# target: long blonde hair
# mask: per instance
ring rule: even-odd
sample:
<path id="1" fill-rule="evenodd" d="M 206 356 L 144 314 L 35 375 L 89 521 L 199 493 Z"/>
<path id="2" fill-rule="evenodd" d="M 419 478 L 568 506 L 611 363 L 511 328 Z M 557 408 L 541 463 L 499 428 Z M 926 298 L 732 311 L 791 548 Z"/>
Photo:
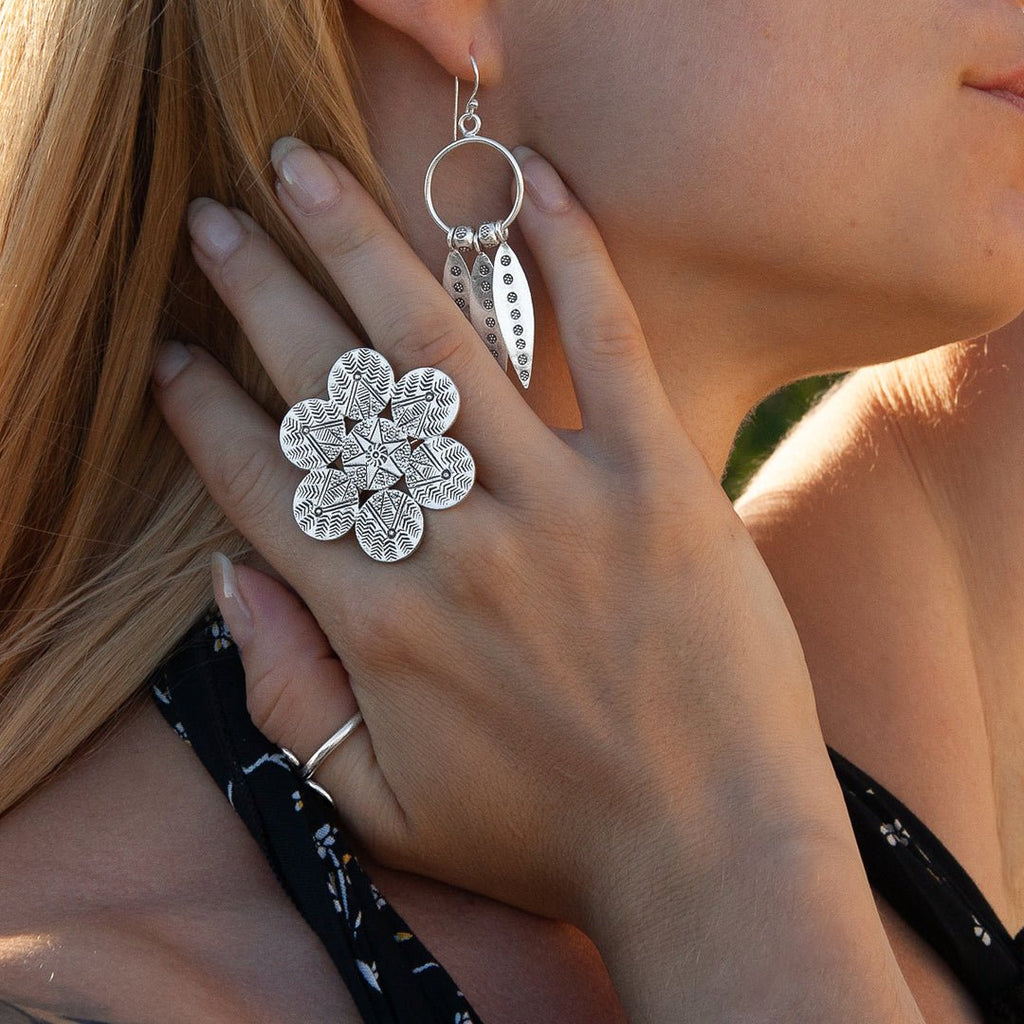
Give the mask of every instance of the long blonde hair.
<path id="1" fill-rule="evenodd" d="M 211 600 L 208 564 L 214 546 L 238 553 L 245 547 L 210 500 L 153 407 L 149 378 L 156 347 L 166 337 L 198 342 L 220 358 L 266 409 L 280 413 L 279 403 L 236 326 L 192 261 L 182 221 L 188 200 L 202 193 L 247 210 L 272 233 L 317 288 L 345 314 L 344 302 L 277 208 L 267 154 L 275 137 L 293 133 L 340 156 L 389 212 L 396 213 L 369 147 L 352 50 L 336 0 L 0 0 L 0 816 L 105 734 L 117 717 L 145 698 L 145 677 Z"/>

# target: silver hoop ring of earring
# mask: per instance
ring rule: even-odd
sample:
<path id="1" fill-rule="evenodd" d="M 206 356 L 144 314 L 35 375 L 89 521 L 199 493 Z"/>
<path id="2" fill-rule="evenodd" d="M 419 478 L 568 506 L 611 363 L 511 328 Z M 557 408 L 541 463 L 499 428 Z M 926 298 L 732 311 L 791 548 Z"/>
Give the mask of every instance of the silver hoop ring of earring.
<path id="1" fill-rule="evenodd" d="M 501 153 L 511 166 L 516 184 L 516 195 L 511 211 L 500 223 L 502 233 L 507 236 L 508 230 L 517 217 L 521 209 L 525 192 L 525 186 L 522 171 L 516 159 L 509 149 L 495 140 L 471 133 L 448 144 L 436 154 L 427 169 L 424 182 L 424 197 L 429 213 L 436 224 L 449 236 L 455 229 L 444 221 L 437 212 L 432 197 L 432 183 L 435 170 L 445 156 L 462 146 L 472 143 L 483 144 Z"/>

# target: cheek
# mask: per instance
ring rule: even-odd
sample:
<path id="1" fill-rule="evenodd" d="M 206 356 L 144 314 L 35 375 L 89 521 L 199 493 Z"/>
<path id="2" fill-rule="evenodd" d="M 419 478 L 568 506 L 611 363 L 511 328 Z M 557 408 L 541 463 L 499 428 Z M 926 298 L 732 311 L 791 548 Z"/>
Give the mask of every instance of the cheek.
<path id="1" fill-rule="evenodd" d="M 1011 115 L 958 84 L 965 62 L 963 40 L 977 36 L 977 9 L 936 0 L 869 0 L 847 5 L 820 0 L 723 0 L 701 5 L 656 3 L 601 5 L 602 15 L 574 25 L 579 45 L 558 64 L 560 87 L 536 93 L 541 141 L 611 240 L 638 252 L 653 246 L 671 258 L 812 292 L 842 293 L 859 304 L 880 302 L 947 322 L 964 337 L 983 332 L 1024 304 L 1024 117 L 1017 131 Z"/>
<path id="2" fill-rule="evenodd" d="M 947 43 L 901 66 L 871 66 L 884 58 L 864 44 L 859 60 L 821 62 L 810 72 L 795 52 L 775 51 L 775 59 L 732 66 L 731 75 L 704 79 L 688 120 L 674 134 L 637 128 L 629 139 L 643 173 L 637 189 L 609 163 L 602 188 L 610 198 L 601 213 L 619 238 L 647 230 L 652 241 L 682 257 L 810 292 L 848 293 L 859 301 L 899 303 L 910 317 L 944 319 L 963 337 L 988 330 L 1016 314 L 1024 302 L 1024 118 L 959 84 L 959 66 Z"/>

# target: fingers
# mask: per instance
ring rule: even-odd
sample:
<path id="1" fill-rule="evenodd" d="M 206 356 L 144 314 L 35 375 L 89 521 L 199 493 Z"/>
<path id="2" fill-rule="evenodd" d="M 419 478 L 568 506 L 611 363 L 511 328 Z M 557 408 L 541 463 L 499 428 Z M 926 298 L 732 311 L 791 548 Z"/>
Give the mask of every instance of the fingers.
<path id="1" fill-rule="evenodd" d="M 575 388 L 585 431 L 598 439 L 601 448 L 632 458 L 650 444 L 652 430 L 664 431 L 671 409 L 652 361 L 636 313 L 617 274 L 595 224 L 575 197 L 570 194 L 550 164 L 524 146 L 514 152 L 521 164 L 528 190 L 518 222 L 543 275 L 558 317 L 561 338 Z"/>
<path id="2" fill-rule="evenodd" d="M 237 527 L 282 575 L 302 579 L 304 584 L 326 583 L 343 568 L 358 578 L 361 569 L 340 550 L 328 568 L 321 543 L 306 536 L 296 525 L 292 511 L 293 494 L 304 473 L 285 460 L 279 448 L 277 425 L 211 356 L 202 350 L 175 345 L 164 350 L 154 372 L 154 396 L 164 416 L 215 501 Z"/>
<path id="3" fill-rule="evenodd" d="M 193 242 L 193 256 L 237 320 L 279 393 L 290 405 L 304 398 L 319 396 L 325 391 L 327 373 L 341 352 L 360 343 L 334 308 L 303 278 L 265 231 L 244 212 L 227 208 L 203 196 L 190 203 L 188 220 Z"/>
<path id="4" fill-rule="evenodd" d="M 290 590 L 272 578 L 247 566 L 234 566 L 225 556 L 217 553 L 212 562 L 214 589 L 220 611 L 239 650 L 245 672 L 247 705 L 254 724 L 273 743 L 291 750 L 302 764 L 359 709 L 344 668 L 310 612 Z M 402 813 L 375 759 L 369 729 L 363 722 L 342 741 L 315 770 L 314 780 L 328 791 L 343 815 L 376 832 L 395 827 Z"/>
<path id="5" fill-rule="evenodd" d="M 291 138 L 277 141 L 271 155 L 280 179 L 277 192 L 283 207 L 313 251 L 340 288 L 375 347 L 393 363 L 398 374 L 420 366 L 435 366 L 450 375 L 460 388 L 462 403 L 454 431 L 484 463 L 517 473 L 526 468 L 540 445 L 551 442 L 546 428 L 523 401 L 458 308 L 377 205 L 341 163 Z M 438 262 L 442 262 L 446 250 L 439 232 Z"/>

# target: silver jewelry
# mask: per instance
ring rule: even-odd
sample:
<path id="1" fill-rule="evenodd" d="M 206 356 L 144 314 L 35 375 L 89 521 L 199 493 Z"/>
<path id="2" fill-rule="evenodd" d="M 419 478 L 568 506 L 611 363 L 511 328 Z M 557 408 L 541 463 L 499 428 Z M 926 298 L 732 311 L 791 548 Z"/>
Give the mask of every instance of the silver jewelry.
<path id="1" fill-rule="evenodd" d="M 480 335 L 490 352 L 504 369 L 510 357 L 523 389 L 528 388 L 532 374 L 535 324 L 532 297 L 521 263 L 508 243 L 508 230 L 520 212 L 525 191 L 522 172 L 513 154 L 501 143 L 479 134 L 482 126 L 478 113 L 479 70 L 474 57 L 470 55 L 475 77 L 474 89 L 463 113 L 459 114 L 459 78 L 455 78 L 455 110 L 452 141 L 439 151 L 428 166 L 424 182 L 424 198 L 431 217 L 446 234 L 449 248 L 443 275 L 443 285 Z M 466 225 L 450 226 L 440 217 L 433 202 L 432 187 L 434 172 L 443 158 L 456 149 L 469 144 L 481 144 L 497 150 L 510 163 L 516 183 L 516 196 L 509 214 L 501 221 L 485 223 L 476 231 Z M 471 272 L 463 254 L 472 250 L 477 253 Z M 484 252 L 484 248 L 496 248 L 493 259 Z"/>
<path id="2" fill-rule="evenodd" d="M 333 799 L 327 791 L 312 779 L 313 774 L 323 761 L 347 739 L 363 721 L 362 713 L 358 710 L 350 719 L 318 748 L 305 764 L 302 764 L 296 756 L 290 749 L 282 747 L 281 751 L 292 765 L 299 769 L 300 777 L 319 793 L 324 796 L 333 804 Z"/>
<path id="3" fill-rule="evenodd" d="M 363 719 L 361 712 L 357 711 L 350 719 L 318 748 L 305 764 L 300 767 L 300 775 L 303 780 L 310 779 L 319 765 L 362 723 Z"/>
<path id="4" fill-rule="evenodd" d="M 360 547 L 376 561 L 393 562 L 409 556 L 421 542 L 424 524 L 422 509 L 450 509 L 465 498 L 475 482 L 475 462 L 464 444 L 443 435 L 457 415 L 461 397 L 455 384 L 445 373 L 433 367 L 415 368 L 396 380 L 389 362 L 374 349 L 359 346 L 342 354 L 328 375 L 328 398 L 302 400 L 287 412 L 280 426 L 280 445 L 289 462 L 309 471 L 295 490 L 292 512 L 304 533 L 318 540 L 336 540 L 353 528 Z M 361 505 L 360 492 L 374 492 Z M 405 490 L 393 489 L 404 476 Z"/>

